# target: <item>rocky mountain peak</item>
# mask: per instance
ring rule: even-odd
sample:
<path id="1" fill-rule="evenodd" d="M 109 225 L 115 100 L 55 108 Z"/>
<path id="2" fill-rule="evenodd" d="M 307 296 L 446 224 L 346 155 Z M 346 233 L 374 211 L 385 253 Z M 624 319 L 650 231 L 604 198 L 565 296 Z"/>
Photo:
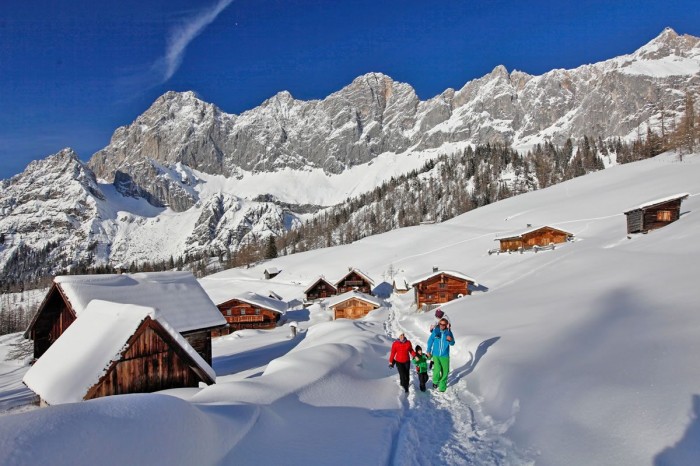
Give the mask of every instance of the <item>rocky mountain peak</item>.
<path id="1" fill-rule="evenodd" d="M 652 60 L 674 55 L 684 57 L 688 56 L 691 51 L 699 46 L 700 42 L 700 38 L 695 37 L 688 35 L 679 35 L 676 31 L 667 26 L 659 35 L 633 53 L 633 57 Z M 692 55 L 697 55 L 700 51 L 696 51 Z"/>

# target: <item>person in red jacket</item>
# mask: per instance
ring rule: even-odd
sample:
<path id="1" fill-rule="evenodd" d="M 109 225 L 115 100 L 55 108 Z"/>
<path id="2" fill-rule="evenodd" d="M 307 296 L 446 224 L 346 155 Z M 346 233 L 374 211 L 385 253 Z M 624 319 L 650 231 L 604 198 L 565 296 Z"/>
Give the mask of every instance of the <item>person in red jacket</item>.
<path id="1" fill-rule="evenodd" d="M 405 393 L 408 393 L 409 382 L 410 364 L 411 359 L 415 354 L 411 342 L 406 338 L 404 333 L 401 333 L 396 341 L 394 341 L 391 348 L 389 359 L 389 367 L 393 368 L 396 364 L 400 379 L 400 384 L 404 389 Z"/>

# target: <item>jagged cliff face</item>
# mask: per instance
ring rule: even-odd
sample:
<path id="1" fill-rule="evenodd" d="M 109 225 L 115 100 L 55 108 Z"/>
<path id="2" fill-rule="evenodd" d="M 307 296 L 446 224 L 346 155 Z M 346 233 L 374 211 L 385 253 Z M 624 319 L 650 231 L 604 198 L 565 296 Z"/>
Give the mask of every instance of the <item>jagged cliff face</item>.
<path id="1" fill-rule="evenodd" d="M 130 192 L 145 197 L 155 205 L 169 205 L 177 210 L 184 210 L 198 201 L 163 175 L 163 168 L 178 162 L 207 173 L 238 177 L 242 171 L 263 172 L 288 168 L 297 169 L 320 168 L 333 175 L 350 167 L 368 162 L 381 153 L 430 149 L 457 142 L 479 144 L 495 141 L 524 146 L 547 140 L 561 145 L 568 137 L 597 136 L 628 136 L 646 122 L 659 125 L 661 104 L 670 117 L 682 108 L 683 92 L 700 88 L 700 39 L 689 36 L 680 36 L 669 29 L 633 54 L 570 70 L 554 70 L 539 77 L 516 71 L 510 73 L 502 66 L 496 67 L 490 74 L 470 82 L 457 92 L 451 89 L 427 101 L 420 101 L 411 87 L 376 72 L 359 77 L 348 86 L 322 100 L 312 101 L 295 100 L 288 92 L 281 92 L 258 107 L 239 116 L 226 114 L 213 105 L 201 101 L 191 92 L 165 94 L 132 124 L 116 131 L 109 146 L 94 155 L 89 164 L 98 176 L 108 181 L 130 179 Z"/>
<path id="2" fill-rule="evenodd" d="M 2 195 L 0 199 L 0 232 L 3 236 L 0 246 L 0 273 L 7 276 L 30 275 L 38 276 L 49 273 L 54 269 L 69 268 L 73 264 L 82 261 L 89 261 L 99 245 L 98 238 L 103 234 L 98 223 L 99 216 L 98 203 L 104 200 L 104 195 L 97 183 L 94 175 L 77 157 L 72 150 L 64 150 L 43 160 L 32 162 L 23 173 L 2 182 Z"/>
<path id="3" fill-rule="evenodd" d="M 538 77 L 500 67 L 455 91 L 451 89 L 422 102 L 411 87 L 376 72 L 357 78 L 348 86 L 322 100 L 299 101 L 284 91 L 241 115 L 229 115 L 191 93 L 167 92 L 131 124 L 116 130 L 109 145 L 83 164 L 70 149 L 29 165 L 24 173 L 0 182 L 0 275 L 25 279 L 60 271 L 82 263 L 124 263 L 166 260 L 172 256 L 234 252 L 250 238 L 277 235 L 299 222 L 293 203 L 339 202 L 359 179 L 380 183 L 390 176 L 417 167 L 418 152 L 437 154 L 472 143 L 503 142 L 525 147 L 548 140 L 560 145 L 570 136 L 636 136 L 637 130 L 661 126 L 661 108 L 666 129 L 683 112 L 685 91 L 700 92 L 700 39 L 667 30 L 633 54 L 570 70 L 554 70 Z M 354 178 L 338 189 L 339 177 Z M 259 195 L 260 203 L 243 198 L 241 192 L 252 198 Z M 319 172 L 342 175 L 330 179 Z"/>
<path id="4" fill-rule="evenodd" d="M 43 160 L 32 162 L 24 172 L 0 184 L 0 286 L 14 280 L 29 280 L 90 266 L 167 261 L 171 258 L 232 252 L 255 237 L 278 236 L 300 222 L 295 215 L 271 202 L 254 202 L 224 193 L 217 193 L 197 202 L 186 212 L 178 214 L 164 207 L 156 207 L 131 183 L 121 180 L 119 185 L 99 184 L 93 172 L 68 148 Z M 169 169 L 148 160 L 144 165 L 159 172 L 159 179 L 172 190 L 179 188 L 185 197 L 199 200 L 198 180 L 193 171 L 180 163 Z"/>

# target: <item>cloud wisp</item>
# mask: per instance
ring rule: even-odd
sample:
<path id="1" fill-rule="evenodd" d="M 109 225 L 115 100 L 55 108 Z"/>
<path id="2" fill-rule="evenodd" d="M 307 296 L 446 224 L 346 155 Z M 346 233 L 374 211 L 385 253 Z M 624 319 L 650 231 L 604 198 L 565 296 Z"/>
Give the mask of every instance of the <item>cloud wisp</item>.
<path id="1" fill-rule="evenodd" d="M 165 55 L 158 60 L 153 66 L 162 73 L 161 80 L 161 84 L 169 80 L 177 70 L 182 62 L 185 51 L 190 42 L 196 38 L 204 29 L 216 19 L 219 14 L 231 4 L 234 0 L 219 0 L 215 5 L 191 18 L 179 27 L 172 31 L 168 40 Z"/>

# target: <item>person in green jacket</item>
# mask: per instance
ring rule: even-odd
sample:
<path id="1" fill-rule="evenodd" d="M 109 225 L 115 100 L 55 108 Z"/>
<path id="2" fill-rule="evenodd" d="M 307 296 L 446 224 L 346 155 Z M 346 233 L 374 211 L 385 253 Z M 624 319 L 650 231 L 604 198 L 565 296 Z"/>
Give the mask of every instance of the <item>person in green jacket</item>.
<path id="1" fill-rule="evenodd" d="M 416 345 L 415 350 L 415 355 L 413 359 L 414 364 L 416 365 L 416 369 L 418 373 L 419 387 L 422 392 L 426 391 L 426 384 L 428 380 L 428 361 L 427 356 L 423 354 L 421 346 Z"/>
<path id="2" fill-rule="evenodd" d="M 449 355 L 450 347 L 455 344 L 454 337 L 450 329 L 449 323 L 444 317 L 439 321 L 439 325 L 432 331 L 427 343 L 427 355 L 434 362 L 433 373 L 433 388 L 438 388 L 442 393 L 446 390 L 449 371 L 449 363 L 450 359 Z"/>

